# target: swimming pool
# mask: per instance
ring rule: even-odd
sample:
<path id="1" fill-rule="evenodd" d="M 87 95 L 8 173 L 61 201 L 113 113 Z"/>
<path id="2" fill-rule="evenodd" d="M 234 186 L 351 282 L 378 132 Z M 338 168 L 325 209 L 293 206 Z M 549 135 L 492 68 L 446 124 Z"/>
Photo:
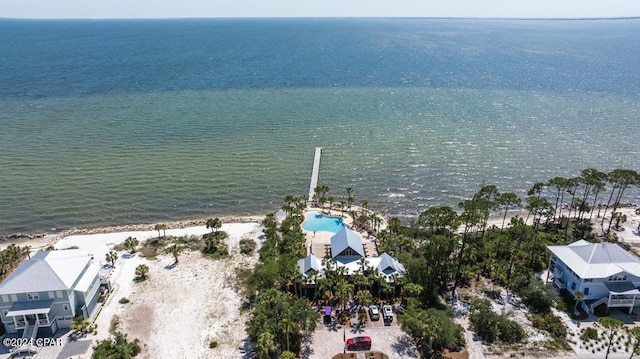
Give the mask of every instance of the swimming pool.
<path id="1" fill-rule="evenodd" d="M 306 219 L 302 225 L 303 229 L 310 231 L 325 231 L 329 232 L 336 233 L 343 229 L 344 225 L 341 217 L 326 216 L 318 212 L 308 212 L 306 215 Z"/>

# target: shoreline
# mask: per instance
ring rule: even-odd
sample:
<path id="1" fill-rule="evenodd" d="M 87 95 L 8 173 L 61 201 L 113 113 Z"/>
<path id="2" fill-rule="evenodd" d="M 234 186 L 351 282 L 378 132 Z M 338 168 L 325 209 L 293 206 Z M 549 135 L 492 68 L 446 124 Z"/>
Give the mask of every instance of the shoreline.
<path id="1" fill-rule="evenodd" d="M 120 225 L 99 227 L 71 228 L 52 233 L 18 233 L 6 235 L 0 235 L 0 249 L 3 249 L 12 244 L 20 246 L 27 245 L 35 248 L 44 248 L 49 245 L 53 245 L 63 238 L 76 235 L 107 234 L 112 233 L 148 231 L 155 231 L 155 225 L 161 223 L 167 226 L 165 230 L 180 229 L 202 226 L 205 226 L 207 218 L 215 218 L 216 216 L 211 216 L 204 218 L 175 220 L 153 223 L 133 223 Z M 268 213 L 277 213 L 277 211 L 260 214 L 246 215 L 235 215 L 217 216 L 223 223 L 260 223 Z M 525 220 L 529 211 L 521 209 L 513 209 L 506 215 L 505 227 L 508 226 L 511 218 L 517 216 Z M 501 226 L 504 212 L 491 212 L 489 219 L 489 225 Z M 630 216 L 629 220 L 634 219 L 635 215 L 634 210 L 640 207 L 630 203 L 628 203 L 617 210 L 627 212 Z M 385 220 L 388 220 L 387 216 L 379 212 L 375 212 L 382 215 Z M 531 224 L 530 218 L 527 224 Z M 413 216 L 410 218 L 417 218 L 417 216 Z"/>
<path id="2" fill-rule="evenodd" d="M 177 220 L 153 223 L 126 224 L 122 225 L 98 227 L 74 228 L 65 229 L 55 233 L 20 233 L 5 235 L 0 235 L 0 249 L 3 249 L 12 244 L 20 246 L 25 245 L 37 245 L 33 248 L 43 248 L 49 245 L 53 245 L 60 240 L 67 237 L 77 235 L 105 234 L 138 231 L 155 231 L 155 225 L 161 223 L 167 225 L 166 230 L 187 228 L 192 227 L 205 226 L 207 218 L 217 218 L 215 216 L 205 218 Z M 217 216 L 224 223 L 260 223 L 267 214 L 241 215 Z"/>

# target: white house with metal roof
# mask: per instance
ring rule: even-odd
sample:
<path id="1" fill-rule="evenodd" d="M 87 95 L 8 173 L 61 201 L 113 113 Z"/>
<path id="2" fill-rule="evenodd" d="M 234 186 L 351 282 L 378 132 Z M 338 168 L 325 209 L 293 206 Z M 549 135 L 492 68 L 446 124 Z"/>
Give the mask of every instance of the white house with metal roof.
<path id="1" fill-rule="evenodd" d="M 561 289 L 565 289 L 575 297 L 577 292 L 584 293 L 583 308 L 588 312 L 592 313 L 595 307 L 603 303 L 609 308 L 616 307 L 628 307 L 630 314 L 635 306 L 640 306 L 640 259 L 614 243 L 592 243 L 581 240 L 565 246 L 548 246 L 551 256 L 549 266 L 549 280 L 553 280 L 553 285 Z"/>
<path id="2" fill-rule="evenodd" d="M 326 255 L 330 255 L 332 264 L 335 268 L 344 267 L 346 275 L 352 275 L 361 271 L 363 267 L 375 270 L 389 282 L 393 281 L 395 277 L 403 277 L 406 273 L 405 268 L 397 260 L 387 253 L 383 253 L 376 257 L 368 257 L 363 245 L 362 240 L 358 234 L 345 227 L 341 230 L 331 237 L 330 251 Z M 307 257 L 298 260 L 298 267 L 300 272 L 306 277 L 310 277 L 311 273 L 317 272 L 321 277 L 324 276 L 324 266 L 321 259 L 311 253 Z"/>
<path id="3" fill-rule="evenodd" d="M 94 263 L 92 257 L 89 253 L 78 250 L 59 250 L 55 251 L 39 251 L 29 259 L 23 261 L 18 266 L 0 285 L 0 318 L 7 333 L 15 333 L 22 332 L 24 336 L 36 337 L 39 333 L 42 336 L 51 336 L 60 328 L 68 328 L 74 317 L 79 315 L 89 319 L 93 314 L 97 306 L 101 284 L 106 284 L 105 279 L 100 277 L 100 266 Z"/>

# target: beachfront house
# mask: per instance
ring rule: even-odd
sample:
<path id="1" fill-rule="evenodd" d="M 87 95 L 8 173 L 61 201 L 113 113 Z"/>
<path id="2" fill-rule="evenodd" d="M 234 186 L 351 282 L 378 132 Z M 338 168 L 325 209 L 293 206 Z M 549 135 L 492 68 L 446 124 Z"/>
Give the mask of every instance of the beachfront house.
<path id="1" fill-rule="evenodd" d="M 547 280 L 552 280 L 555 287 L 567 290 L 575 299 L 576 293 L 581 292 L 585 295 L 581 308 L 592 314 L 595 307 L 604 304 L 609 308 L 619 307 L 628 308 L 630 314 L 633 308 L 640 305 L 640 259 L 614 243 L 592 243 L 581 240 L 565 246 L 548 246 L 551 256 L 549 266 L 549 274 Z"/>
<path id="2" fill-rule="evenodd" d="M 330 245 L 326 250 L 326 257 L 331 259 L 330 263 L 336 267 L 344 267 L 346 275 L 352 275 L 360 271 L 363 267 L 377 271 L 379 275 L 383 276 L 387 282 L 393 282 L 395 277 L 403 277 L 406 273 L 405 268 L 397 260 L 387 253 L 383 253 L 376 257 L 367 256 L 366 250 L 359 235 L 345 227 L 331 237 L 330 241 Z M 298 267 L 301 274 L 308 278 L 314 273 L 318 273 L 320 277 L 324 276 L 324 268 L 323 261 L 311 253 L 307 257 L 298 260 Z"/>
<path id="3" fill-rule="evenodd" d="M 52 336 L 58 329 L 69 328 L 74 317 L 79 316 L 90 318 L 95 314 L 101 287 L 109 286 L 108 279 L 100 276 L 100 266 L 94 263 L 91 254 L 78 250 L 59 250 L 55 251 L 41 251 L 21 263 L 0 285 L 0 303 L 1 321 L 7 333 L 21 333 L 23 337 Z"/>

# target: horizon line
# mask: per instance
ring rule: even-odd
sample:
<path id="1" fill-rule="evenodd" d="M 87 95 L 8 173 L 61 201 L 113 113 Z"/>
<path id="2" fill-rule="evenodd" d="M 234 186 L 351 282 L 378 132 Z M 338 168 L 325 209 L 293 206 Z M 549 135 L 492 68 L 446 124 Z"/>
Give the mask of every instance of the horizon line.
<path id="1" fill-rule="evenodd" d="M 107 17 L 103 18 L 95 17 L 71 17 L 67 18 L 63 17 L 0 17 L 0 20 L 61 20 L 65 21 L 72 20 L 167 20 L 202 20 L 225 19 L 383 19 L 406 20 L 489 20 L 512 21 L 542 21 L 546 20 L 561 21 L 582 21 L 605 20 L 631 20 L 640 19 L 640 15 L 635 16 L 594 17 L 466 17 L 444 16 L 427 16 L 423 17 L 417 16 L 336 16 L 266 16 L 262 17 L 248 16 L 223 16 L 201 17 Z"/>

